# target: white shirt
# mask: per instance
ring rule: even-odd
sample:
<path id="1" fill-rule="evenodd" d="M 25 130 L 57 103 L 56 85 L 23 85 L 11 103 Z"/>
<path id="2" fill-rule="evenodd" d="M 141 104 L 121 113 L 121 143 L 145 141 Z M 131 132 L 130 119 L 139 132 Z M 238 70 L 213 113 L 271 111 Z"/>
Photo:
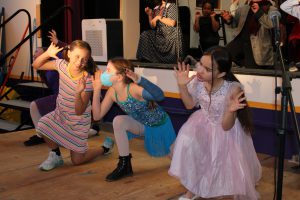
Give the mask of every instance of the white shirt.
<path id="1" fill-rule="evenodd" d="M 300 9 L 299 0 L 288 0 L 286 1 L 280 5 L 280 8 L 287 13 L 293 16 L 298 18 L 300 21 Z"/>

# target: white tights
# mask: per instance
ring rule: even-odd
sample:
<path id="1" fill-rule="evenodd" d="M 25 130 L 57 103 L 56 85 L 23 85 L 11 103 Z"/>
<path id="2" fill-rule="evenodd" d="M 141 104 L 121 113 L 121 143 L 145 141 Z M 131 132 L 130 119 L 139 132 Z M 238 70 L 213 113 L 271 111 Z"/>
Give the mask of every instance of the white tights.
<path id="1" fill-rule="evenodd" d="M 35 129 L 37 126 L 37 124 L 41 117 L 42 117 L 38 110 L 38 108 L 35 102 L 33 100 L 30 105 L 30 112 L 31 118 L 33 122 Z M 37 136 L 42 137 L 38 134 L 37 132 Z"/>
<path id="2" fill-rule="evenodd" d="M 128 131 L 134 134 L 139 135 L 143 135 L 144 131 L 144 125 L 137 121 L 131 117 L 127 115 L 117 115 L 113 120 L 113 126 L 114 134 L 119 153 L 120 156 L 125 156 L 129 155 L 129 143 L 126 131 Z"/>

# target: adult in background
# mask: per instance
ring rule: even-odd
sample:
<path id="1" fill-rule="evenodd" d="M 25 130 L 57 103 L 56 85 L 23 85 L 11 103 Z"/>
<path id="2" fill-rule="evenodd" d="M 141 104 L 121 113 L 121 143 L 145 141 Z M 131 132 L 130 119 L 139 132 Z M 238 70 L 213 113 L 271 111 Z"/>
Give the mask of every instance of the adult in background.
<path id="1" fill-rule="evenodd" d="M 269 12 L 277 10 L 277 8 L 273 6 L 271 1 L 267 0 L 252 0 L 235 10 L 235 16 L 226 11 L 222 13 L 222 17 L 228 22 L 226 23 L 231 23 L 233 27 L 236 27 L 235 33 L 236 37 L 226 46 L 231 54 L 235 63 L 240 66 L 243 66 L 247 68 L 256 68 L 265 69 L 269 68 L 274 65 L 274 56 L 272 40 L 272 31 L 273 25 L 269 16 Z M 233 2 L 240 1 L 236 0 Z"/>
<path id="2" fill-rule="evenodd" d="M 178 37 L 177 39 L 177 26 L 179 25 L 177 21 L 178 11 L 177 5 L 172 1 L 167 2 L 163 0 L 156 0 L 154 10 L 146 6 L 145 11 L 148 16 L 150 26 L 152 29 L 143 32 L 140 36 L 137 52 L 136 56 L 138 60 L 151 62 L 154 63 L 176 63 L 178 58 L 183 57 L 183 39 L 181 29 L 179 26 Z"/>

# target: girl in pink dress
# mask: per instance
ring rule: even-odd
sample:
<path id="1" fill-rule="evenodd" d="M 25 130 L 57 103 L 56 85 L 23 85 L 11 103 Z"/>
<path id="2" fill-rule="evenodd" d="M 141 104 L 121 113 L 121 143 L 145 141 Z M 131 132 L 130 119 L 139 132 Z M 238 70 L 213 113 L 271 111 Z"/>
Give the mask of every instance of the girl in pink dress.
<path id="1" fill-rule="evenodd" d="M 255 185 L 259 180 L 261 176 L 261 167 L 254 148 L 251 134 L 253 130 L 246 100 L 242 86 L 231 71 L 231 59 L 228 51 L 224 47 L 216 46 L 207 50 L 197 65 L 197 74 L 189 77 L 189 66 L 178 64 L 178 69 L 175 69 L 177 81 L 181 97 L 184 104 L 187 109 L 191 109 L 195 106 L 201 106 L 201 109 L 194 112 L 180 130 L 174 145 L 173 154 L 169 174 L 178 178 L 187 191 L 179 200 L 195 199 L 199 197 L 204 198 L 210 198 L 242 200 L 254 200 L 259 198 L 259 194 L 255 191 Z"/>

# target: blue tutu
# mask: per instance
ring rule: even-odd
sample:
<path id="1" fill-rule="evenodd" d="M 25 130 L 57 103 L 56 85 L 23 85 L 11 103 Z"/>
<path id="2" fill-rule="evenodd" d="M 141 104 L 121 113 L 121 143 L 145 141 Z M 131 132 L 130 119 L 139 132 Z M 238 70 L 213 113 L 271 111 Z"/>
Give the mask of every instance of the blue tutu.
<path id="1" fill-rule="evenodd" d="M 159 126 L 149 127 L 151 126 L 144 125 L 144 145 L 146 150 L 151 156 L 156 157 L 160 157 L 168 155 L 170 152 L 170 147 L 173 143 L 175 141 L 176 135 L 171 121 L 168 115 L 165 121 L 165 123 Z M 138 135 L 137 135 L 127 131 L 128 139 L 130 140 L 134 138 L 138 138 L 142 136 Z"/>

